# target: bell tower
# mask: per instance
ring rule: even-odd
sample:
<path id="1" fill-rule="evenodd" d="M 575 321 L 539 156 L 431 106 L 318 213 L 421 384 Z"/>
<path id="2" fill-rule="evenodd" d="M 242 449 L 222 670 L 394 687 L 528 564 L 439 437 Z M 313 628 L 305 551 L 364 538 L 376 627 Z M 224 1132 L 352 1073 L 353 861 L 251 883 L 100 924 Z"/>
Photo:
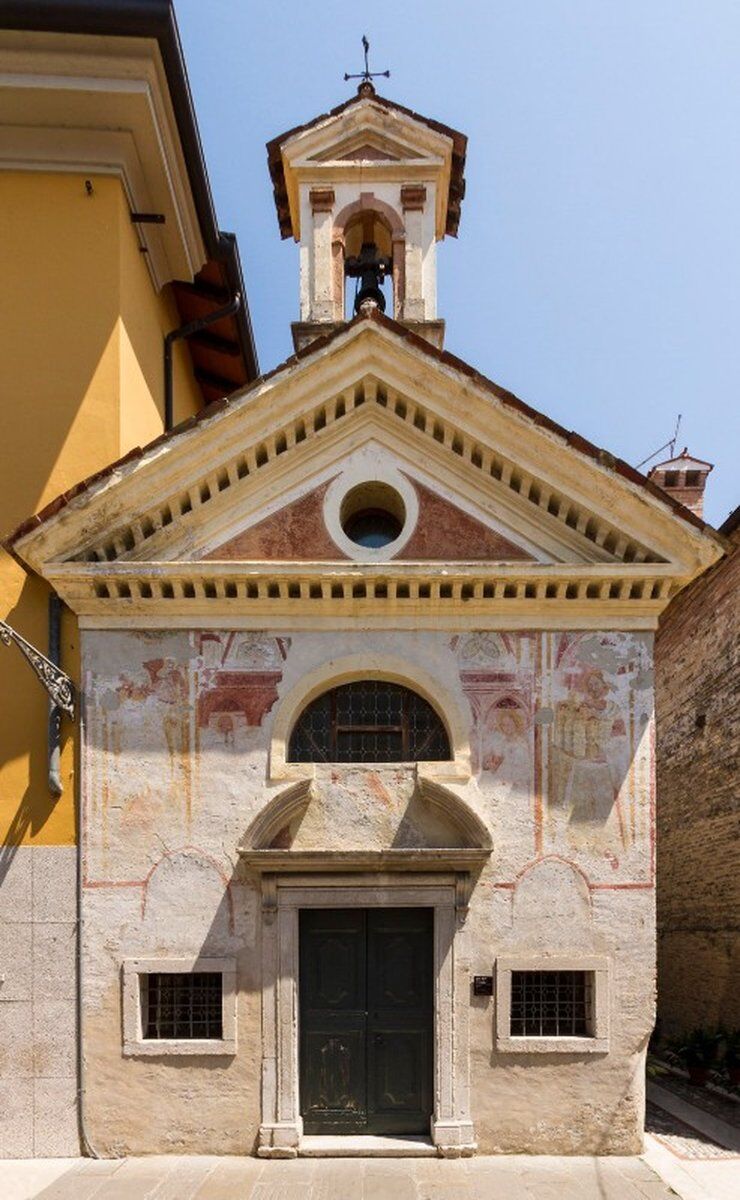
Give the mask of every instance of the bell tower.
<path id="1" fill-rule="evenodd" d="M 268 159 L 282 238 L 293 237 L 300 247 L 300 319 L 291 325 L 296 351 L 353 317 L 363 303 L 375 304 L 390 316 L 441 348 L 445 324 L 437 316 L 436 243 L 449 234 L 456 237 L 464 188 L 466 136 L 379 96 L 366 70 L 355 97 L 329 112 L 268 142 Z"/>

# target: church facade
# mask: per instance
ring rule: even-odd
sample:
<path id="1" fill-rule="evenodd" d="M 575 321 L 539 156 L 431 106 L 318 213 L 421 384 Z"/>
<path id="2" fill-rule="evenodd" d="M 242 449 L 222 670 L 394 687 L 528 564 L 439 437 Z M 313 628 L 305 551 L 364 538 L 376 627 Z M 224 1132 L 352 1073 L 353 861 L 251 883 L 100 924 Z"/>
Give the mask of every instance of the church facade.
<path id="1" fill-rule="evenodd" d="M 478 1152 L 635 1153 L 642 1148 L 645 1049 L 654 1021 L 655 957 L 653 631 L 668 600 L 723 553 L 721 543 L 704 523 L 628 466 L 565 430 L 444 351 L 436 298 L 435 244 L 457 230 L 464 187 L 465 137 L 377 96 L 365 82 L 350 103 L 273 141 L 267 148 L 281 231 L 300 246 L 301 313 L 293 329 L 296 354 L 280 367 L 64 496 L 17 531 L 7 543 L 17 558 L 49 582 L 79 619 L 84 727 L 81 737 L 82 1052 L 87 1133 L 99 1153 L 254 1153 L 268 1158 L 343 1151 L 352 1137 L 399 1137 L 406 1151 L 454 1156 Z M 357 279 L 356 314 L 348 321 L 347 278 Z"/>

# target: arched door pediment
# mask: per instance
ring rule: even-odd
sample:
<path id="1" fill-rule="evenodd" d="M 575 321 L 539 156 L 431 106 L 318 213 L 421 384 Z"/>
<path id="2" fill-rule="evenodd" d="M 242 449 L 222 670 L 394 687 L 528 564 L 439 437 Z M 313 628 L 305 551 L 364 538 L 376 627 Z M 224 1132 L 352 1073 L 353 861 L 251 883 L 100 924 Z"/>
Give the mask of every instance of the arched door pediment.
<path id="1" fill-rule="evenodd" d="M 320 803 L 316 779 L 303 780 L 284 789 L 271 799 L 250 825 L 237 851 L 244 866 L 259 873 L 363 871 L 393 870 L 470 872 L 480 870 L 492 852 L 492 840 L 486 824 L 467 802 L 450 788 L 418 772 L 412 800 L 434 811 L 437 820 L 441 815 L 446 827 L 454 831 L 450 845 L 406 845 L 397 843 L 383 847 L 365 847 L 351 844 L 338 848 L 306 848 L 295 844 L 298 829 L 311 804 Z"/>

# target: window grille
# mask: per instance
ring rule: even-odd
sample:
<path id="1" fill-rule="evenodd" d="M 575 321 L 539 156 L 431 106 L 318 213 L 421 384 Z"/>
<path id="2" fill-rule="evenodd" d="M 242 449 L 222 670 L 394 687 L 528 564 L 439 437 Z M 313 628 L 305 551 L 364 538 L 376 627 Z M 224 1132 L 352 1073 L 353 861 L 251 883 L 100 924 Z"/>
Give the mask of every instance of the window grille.
<path id="1" fill-rule="evenodd" d="M 584 971 L 536 971 L 513 971 L 511 978 L 511 1003 L 510 1032 L 512 1037 L 592 1037 L 593 987 L 593 973 Z"/>
<path id="2" fill-rule="evenodd" d="M 142 1026 L 144 1039 L 221 1039 L 223 1035 L 222 997 L 224 981 L 220 972 L 195 972 L 191 973 L 154 973 L 141 975 Z"/>
<path id="3" fill-rule="evenodd" d="M 289 742 L 288 761 L 299 762 L 376 763 L 380 762 L 449 760 L 451 756 L 449 739 L 440 717 L 424 698 L 401 685 L 379 680 L 353 682 L 325 692 L 306 707 L 296 723 Z"/>

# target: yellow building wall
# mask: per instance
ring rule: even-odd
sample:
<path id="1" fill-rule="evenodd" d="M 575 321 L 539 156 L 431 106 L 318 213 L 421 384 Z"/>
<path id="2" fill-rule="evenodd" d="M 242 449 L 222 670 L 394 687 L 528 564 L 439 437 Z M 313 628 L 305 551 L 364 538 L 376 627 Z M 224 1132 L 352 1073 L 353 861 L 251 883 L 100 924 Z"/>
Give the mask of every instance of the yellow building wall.
<path id="1" fill-rule="evenodd" d="M 114 176 L 0 171 L 1 259 L 6 302 L 0 330 L 0 448 L 0 526 L 3 534 L 77 482 L 163 432 L 163 335 L 181 322 L 169 292 L 156 293 L 130 217 L 121 182 Z M 47 695 L 16 647 L 0 647 L 0 843 L 62 845 L 74 842 L 74 797 L 75 741 L 71 724 L 64 718 L 61 770 L 64 794 L 56 803 L 49 793 L 47 778 Z M 48 588 L 0 549 L 0 616 L 44 653 L 48 644 Z M 190 369 L 186 347 L 176 345 L 174 383 L 176 420 L 184 419 L 203 404 Z M 65 612 L 62 633 L 62 667 L 78 679 L 78 636 L 75 618 Z M 85 188 L 85 177 L 92 182 L 92 195 Z"/>

